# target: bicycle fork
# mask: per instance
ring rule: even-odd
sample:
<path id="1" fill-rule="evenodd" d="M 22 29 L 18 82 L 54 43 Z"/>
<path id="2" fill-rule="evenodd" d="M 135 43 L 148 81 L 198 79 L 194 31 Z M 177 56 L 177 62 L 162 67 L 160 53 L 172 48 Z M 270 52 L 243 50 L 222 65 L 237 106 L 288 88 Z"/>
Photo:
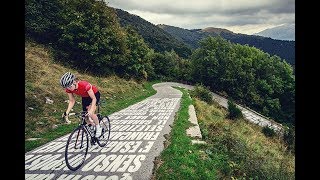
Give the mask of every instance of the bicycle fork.
<path id="1" fill-rule="evenodd" d="M 80 148 L 79 149 L 83 148 L 83 140 L 84 132 L 82 129 L 81 137 Z M 77 144 L 80 132 L 80 130 L 83 128 L 79 129 L 79 131 L 78 131 L 75 143 L 75 147 L 73 148 L 77 149 Z"/>

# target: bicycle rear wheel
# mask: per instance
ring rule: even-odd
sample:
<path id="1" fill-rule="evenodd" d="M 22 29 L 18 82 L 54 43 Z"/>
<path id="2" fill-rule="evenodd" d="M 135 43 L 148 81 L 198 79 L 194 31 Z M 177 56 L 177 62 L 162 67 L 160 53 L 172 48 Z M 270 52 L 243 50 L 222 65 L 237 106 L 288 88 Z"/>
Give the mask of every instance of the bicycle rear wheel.
<path id="1" fill-rule="evenodd" d="M 102 127 L 102 131 L 101 136 L 97 138 L 97 143 L 98 141 L 99 146 L 104 147 L 107 143 L 110 137 L 110 131 L 111 127 L 109 118 L 107 117 L 109 116 L 105 116 L 100 122 L 100 126 Z"/>
<path id="2" fill-rule="evenodd" d="M 69 137 L 66 145 L 65 154 L 65 161 L 67 166 L 70 170 L 75 171 L 81 167 L 85 160 L 88 151 L 89 143 L 88 138 L 88 134 L 84 127 L 80 126 L 73 130 Z"/>

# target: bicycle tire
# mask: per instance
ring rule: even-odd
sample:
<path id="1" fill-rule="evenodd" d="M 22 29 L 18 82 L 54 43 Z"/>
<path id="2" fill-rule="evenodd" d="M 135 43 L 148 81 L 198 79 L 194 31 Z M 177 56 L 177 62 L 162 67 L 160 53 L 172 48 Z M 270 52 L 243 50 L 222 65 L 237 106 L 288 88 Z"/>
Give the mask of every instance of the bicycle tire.
<path id="1" fill-rule="evenodd" d="M 107 143 L 109 141 L 110 135 L 111 126 L 109 117 L 107 116 L 106 116 L 100 121 L 100 125 L 102 128 L 102 133 L 100 137 L 98 139 L 97 137 L 97 142 L 100 147 L 104 147 Z"/>
<path id="2" fill-rule="evenodd" d="M 88 133 L 84 127 L 80 126 L 73 130 L 68 139 L 65 150 L 65 161 L 67 166 L 70 170 L 75 171 L 81 167 L 85 161 L 89 146 Z M 80 145 L 80 149 L 78 150 L 77 149 L 77 145 Z M 73 135 L 76 135 L 75 139 L 73 139 Z M 83 150 L 85 152 L 81 152 L 79 151 Z M 81 153 L 78 154 L 77 150 Z M 75 145 L 75 148 L 73 148 L 73 145 Z M 80 155 L 83 155 L 82 158 Z M 80 162 L 77 164 L 75 163 Z"/>

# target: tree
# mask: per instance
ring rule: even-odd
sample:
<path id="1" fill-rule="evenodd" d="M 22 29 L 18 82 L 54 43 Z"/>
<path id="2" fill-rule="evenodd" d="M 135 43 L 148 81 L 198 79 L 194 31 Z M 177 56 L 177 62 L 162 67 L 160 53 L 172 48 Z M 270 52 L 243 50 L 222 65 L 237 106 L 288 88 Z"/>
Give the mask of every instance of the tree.
<path id="1" fill-rule="evenodd" d="M 61 29 L 59 27 L 61 23 L 61 10 L 64 8 L 60 0 L 25 0 L 25 32 L 26 36 L 35 40 L 41 43 L 52 43 L 56 42 L 61 33 Z"/>
<path id="2" fill-rule="evenodd" d="M 96 74 L 109 74 L 113 72 L 118 68 L 125 65 L 128 61 L 125 57 L 128 52 L 125 41 L 125 33 L 118 23 L 114 10 L 106 5 L 103 1 L 85 0 L 72 0 L 68 1 L 64 1 L 64 7 L 62 14 L 62 24 L 60 28 L 62 29 L 62 34 L 59 39 L 59 46 L 67 55 L 66 59 L 69 59 L 71 63 L 75 65 L 81 69 L 90 71 Z"/>
<path id="3" fill-rule="evenodd" d="M 202 40 L 200 44 L 200 48 L 196 49 L 191 56 L 192 72 L 192 77 L 194 82 L 202 83 L 217 92 L 226 92 L 228 96 L 238 102 L 240 102 L 265 115 L 273 118 L 279 122 L 284 122 L 293 123 L 295 115 L 294 104 L 295 90 L 294 86 L 295 82 L 292 66 L 277 56 L 272 56 L 256 48 L 238 44 L 234 44 L 218 36 L 216 37 L 210 37 Z"/>
<path id="4" fill-rule="evenodd" d="M 125 71 L 126 76 L 133 76 L 137 78 L 138 79 L 146 79 L 148 78 L 147 69 L 150 69 L 151 63 L 149 58 L 147 58 L 148 53 L 151 51 L 148 46 L 144 41 L 142 37 L 130 26 L 129 25 L 126 29 L 127 34 L 127 38 L 126 42 L 129 50 L 128 57 L 128 62 L 125 66 L 126 72 Z"/>

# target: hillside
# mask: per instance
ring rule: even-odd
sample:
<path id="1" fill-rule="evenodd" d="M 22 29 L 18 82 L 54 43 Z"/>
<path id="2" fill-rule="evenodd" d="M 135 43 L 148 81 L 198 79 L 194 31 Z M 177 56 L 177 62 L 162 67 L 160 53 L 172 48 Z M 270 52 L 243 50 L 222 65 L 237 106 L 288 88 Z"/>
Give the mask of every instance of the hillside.
<path id="1" fill-rule="evenodd" d="M 147 44 L 157 52 L 171 51 L 171 49 L 175 49 L 174 50 L 180 57 L 184 57 L 184 58 L 188 57 L 191 53 L 191 49 L 181 41 L 177 40 L 176 37 L 173 36 L 162 29 L 136 15 L 134 15 L 120 9 L 115 9 L 120 23 L 122 27 L 128 26 L 129 25 L 133 27 L 144 39 Z"/>
<path id="2" fill-rule="evenodd" d="M 200 30 L 202 32 L 213 33 L 221 35 L 219 34 L 223 33 L 233 33 L 233 32 L 226 29 L 220 28 L 210 27 L 205 28 Z"/>
<path id="3" fill-rule="evenodd" d="M 205 32 L 203 33 L 197 33 L 197 31 L 201 32 L 201 30 L 196 30 L 192 31 L 187 29 L 179 28 L 162 24 L 157 25 L 157 26 L 170 34 L 175 37 L 175 38 L 180 40 L 186 44 L 190 47 L 194 49 L 199 47 L 198 42 L 200 40 L 208 36 Z"/>
<path id="4" fill-rule="evenodd" d="M 122 79 L 116 76 L 100 77 L 96 77 L 89 74 L 84 74 L 70 68 L 61 65 L 53 60 L 52 53 L 49 49 L 41 45 L 34 43 L 26 42 L 25 45 L 25 141 L 25 151 L 35 148 L 53 139 L 70 132 L 77 124 L 76 119 L 73 119 L 73 123 L 69 125 L 65 124 L 61 117 L 62 114 L 67 107 L 67 102 L 68 98 L 64 91 L 59 84 L 60 75 L 68 71 L 75 73 L 80 79 L 85 79 L 98 86 L 101 93 L 101 102 L 105 102 L 101 109 L 103 114 L 109 114 L 124 108 L 153 94 L 155 94 L 155 90 L 151 89 L 151 82 L 139 83 L 133 80 L 128 80 Z M 74 112 L 80 111 L 81 107 L 81 98 L 76 97 L 77 104 L 74 107 Z M 52 100 L 54 103 L 46 103 L 47 99 Z"/>
<path id="5" fill-rule="evenodd" d="M 237 43 L 244 45 L 246 44 L 257 48 L 272 55 L 276 55 L 283 59 L 285 59 L 289 64 L 294 65 L 295 63 L 295 42 L 291 41 L 277 40 L 260 36 L 240 34 L 234 33 L 230 31 L 217 28 L 210 28 L 190 30 L 172 26 L 164 25 L 158 25 L 158 27 L 161 28 L 176 38 L 181 40 L 193 48 L 199 48 L 198 42 L 202 39 L 209 36 L 217 36 L 219 35 L 225 39 L 229 40 L 230 42 Z"/>
<path id="6" fill-rule="evenodd" d="M 252 46 L 262 50 L 263 51 L 268 53 L 271 55 L 276 55 L 280 57 L 281 59 L 285 59 L 289 64 L 294 65 L 295 65 L 295 42 L 293 41 L 277 40 L 269 38 L 259 36 L 240 34 L 234 34 L 222 33 L 221 36 L 226 39 L 229 40 L 234 43 L 238 43 L 243 45 L 247 44 L 250 46 Z"/>
<path id="7" fill-rule="evenodd" d="M 203 91 L 194 97 L 194 91 L 187 91 L 181 88 L 176 88 L 183 92 L 180 108 L 173 123 L 171 132 L 164 143 L 165 148 L 160 157 L 155 158 L 155 171 L 153 179 L 229 179 L 294 179 L 295 171 L 295 158 L 294 154 L 287 150 L 283 141 L 277 137 L 267 137 L 263 132 L 262 128 L 243 119 L 232 120 L 227 118 L 227 110 L 215 103 L 207 103 L 198 99 L 199 95 L 204 95 Z M 185 132 L 191 126 L 188 117 L 189 105 L 194 105 L 198 122 L 200 127 L 202 137 L 201 140 L 206 142 L 206 144 L 201 144 L 185 145 L 191 143 L 192 138 L 188 137 Z M 192 99 L 188 97 L 191 95 Z"/>

